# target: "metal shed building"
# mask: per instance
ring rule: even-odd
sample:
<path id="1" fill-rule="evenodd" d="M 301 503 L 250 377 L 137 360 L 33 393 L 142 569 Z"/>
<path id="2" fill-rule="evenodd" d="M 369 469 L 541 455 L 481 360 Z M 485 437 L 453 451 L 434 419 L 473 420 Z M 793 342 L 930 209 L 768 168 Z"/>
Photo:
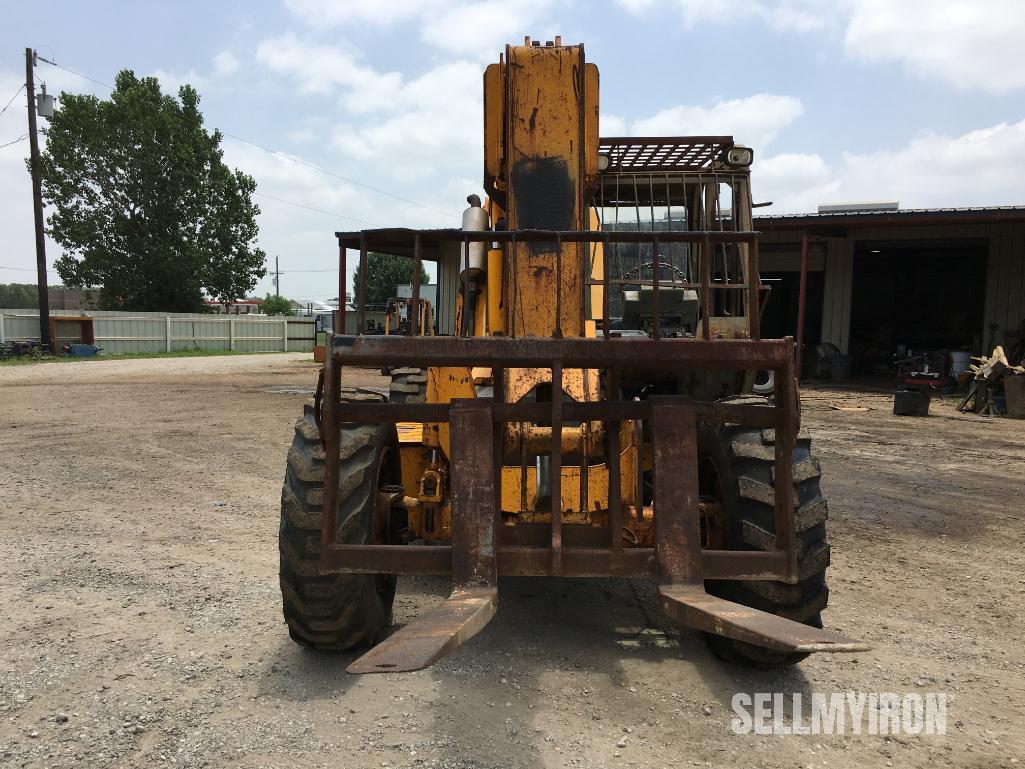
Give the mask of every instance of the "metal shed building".
<path id="1" fill-rule="evenodd" d="M 804 334 L 805 343 L 829 342 L 855 358 L 855 365 L 867 355 L 900 345 L 915 349 L 970 349 L 976 354 L 987 352 L 999 343 L 1011 348 L 1022 339 L 1025 316 L 1025 206 L 888 210 L 844 210 L 805 214 L 756 217 L 754 227 L 762 233 L 761 272 L 772 288 L 763 329 L 767 335 L 796 334 L 802 250 L 808 267 Z"/>

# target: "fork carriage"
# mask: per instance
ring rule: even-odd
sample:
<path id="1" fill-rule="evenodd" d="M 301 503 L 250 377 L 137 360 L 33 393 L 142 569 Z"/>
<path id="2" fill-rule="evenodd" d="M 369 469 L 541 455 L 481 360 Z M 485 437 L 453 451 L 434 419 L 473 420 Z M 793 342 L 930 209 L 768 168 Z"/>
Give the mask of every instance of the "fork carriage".
<path id="1" fill-rule="evenodd" d="M 323 510 L 336 510 L 339 479 L 339 434 L 344 423 L 447 425 L 450 435 L 447 475 L 451 502 L 449 540 L 439 544 L 393 544 L 388 541 L 393 519 L 417 504 L 417 490 L 385 486 L 378 494 L 372 541 L 359 545 L 339 542 L 337 515 L 323 515 L 319 561 L 320 573 L 446 574 L 452 576 L 453 592 L 445 604 L 403 628 L 351 665 L 350 672 L 405 671 L 427 666 L 481 629 L 496 611 L 498 576 L 632 577 L 657 579 L 662 609 L 685 625 L 786 654 L 865 648 L 832 633 L 708 594 L 704 580 L 772 581 L 794 585 L 799 578 L 791 452 L 800 426 L 792 339 L 759 340 L 758 312 L 746 313 L 743 338 L 712 339 L 712 319 L 705 313 L 701 338 L 662 338 L 658 312 L 650 336 L 620 336 L 606 326 L 596 337 L 564 337 L 554 328 L 552 337 L 364 336 L 332 335 L 315 410 L 325 453 Z M 721 500 L 702 499 L 699 489 L 698 426 L 727 424 L 774 431 L 772 547 L 766 550 L 712 547 L 711 524 Z M 494 232 L 385 230 L 338 234 L 343 276 L 347 248 L 358 248 L 363 275 L 369 250 L 382 247 L 414 258 L 413 303 L 419 298 L 419 265 L 425 250 L 447 242 L 547 242 L 558 251 L 568 243 L 651 243 L 655 262 L 651 287 L 655 307 L 665 288 L 695 290 L 712 307 L 711 293 L 724 287 L 714 284 L 706 267 L 697 282 L 666 282 L 658 268 L 659 243 L 694 243 L 708 264 L 715 243 L 748 243 L 748 274 L 757 275 L 757 234 L 753 232 Z M 341 373 L 345 366 L 431 369 L 490 369 L 492 395 L 427 403 L 347 402 L 342 398 Z M 505 434 L 511 424 L 550 428 L 550 497 L 545 523 L 523 522 L 503 509 L 502 476 L 509 468 Z M 757 370 L 774 372 L 775 394 L 773 405 L 750 405 L 670 395 L 623 399 L 619 384 L 635 372 L 715 372 L 742 377 Z M 571 371 L 599 372 L 600 399 L 502 402 L 502 378 L 516 369 L 550 370 L 553 394 L 562 392 L 564 378 Z M 563 431 L 586 425 L 602 439 L 600 458 L 622 458 L 598 464 L 578 451 L 570 460 L 581 468 L 576 512 L 565 510 Z M 650 447 L 650 504 L 645 504 L 645 463 L 624 461 L 623 439 L 647 434 Z M 588 470 L 607 479 L 607 494 L 589 500 Z M 728 290 L 745 290 L 751 307 L 758 307 L 758 284 L 728 285 Z M 600 285 L 607 301 L 613 279 L 607 271 L 584 287 Z M 624 531 L 645 531 L 647 541 L 624 541 Z M 587 513 L 587 523 L 566 523 L 567 512 Z"/>

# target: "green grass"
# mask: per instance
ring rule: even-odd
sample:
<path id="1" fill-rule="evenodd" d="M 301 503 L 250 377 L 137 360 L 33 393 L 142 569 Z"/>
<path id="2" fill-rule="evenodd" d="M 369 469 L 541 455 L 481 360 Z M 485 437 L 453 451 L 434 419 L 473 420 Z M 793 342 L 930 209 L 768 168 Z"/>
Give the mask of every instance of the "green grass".
<path id="1" fill-rule="evenodd" d="M 30 356 L 17 357 L 6 360 L 0 361 L 0 366 L 16 366 L 49 363 L 84 362 L 98 360 L 119 360 L 165 358 L 208 357 L 217 356 L 254 355 L 267 355 L 282 354 L 281 351 L 255 352 L 216 350 L 185 349 L 173 351 L 169 353 L 163 352 L 149 353 L 145 352 L 108 355 L 102 353 L 94 357 L 58 356 L 51 356 L 35 358 Z"/>

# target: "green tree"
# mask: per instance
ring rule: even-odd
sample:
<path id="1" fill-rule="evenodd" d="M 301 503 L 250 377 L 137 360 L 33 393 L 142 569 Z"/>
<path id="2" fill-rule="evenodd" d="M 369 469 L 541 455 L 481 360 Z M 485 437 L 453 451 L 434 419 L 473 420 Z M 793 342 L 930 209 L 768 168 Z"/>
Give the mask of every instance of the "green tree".
<path id="1" fill-rule="evenodd" d="M 38 290 L 36 284 L 27 284 L 11 283 L 9 284 L 0 284 L 0 307 L 8 309 L 37 309 L 39 303 Z"/>
<path id="2" fill-rule="evenodd" d="M 55 263 L 60 278 L 70 287 L 99 287 L 99 305 L 105 309 L 180 311 L 203 311 L 204 292 L 217 301 L 229 302 L 244 296 L 264 274 L 265 253 L 256 247 L 258 207 L 252 202 L 254 179 L 223 164 L 220 131 L 208 132 L 204 127 L 197 92 L 189 85 L 179 88 L 178 99 L 161 93 L 157 78 L 138 78 L 128 69 L 119 74 L 109 101 L 86 95 L 61 94 L 60 107 L 50 121 L 42 164 L 43 194 L 52 211 L 48 221 L 50 234 L 66 251 Z"/>
<path id="3" fill-rule="evenodd" d="M 289 300 L 282 296 L 272 295 L 268 293 L 263 300 L 261 307 L 262 311 L 267 315 L 275 315 L 290 316 L 294 315 L 294 311 Z"/>
<path id="4" fill-rule="evenodd" d="M 396 286 L 402 284 L 412 284 L 414 272 L 414 263 L 410 258 L 373 252 L 367 254 L 366 305 L 384 305 L 388 299 L 396 295 Z M 353 293 L 355 300 L 359 303 L 360 269 L 358 263 L 353 278 Z M 421 268 L 420 284 L 426 284 L 429 280 L 428 274 Z"/>

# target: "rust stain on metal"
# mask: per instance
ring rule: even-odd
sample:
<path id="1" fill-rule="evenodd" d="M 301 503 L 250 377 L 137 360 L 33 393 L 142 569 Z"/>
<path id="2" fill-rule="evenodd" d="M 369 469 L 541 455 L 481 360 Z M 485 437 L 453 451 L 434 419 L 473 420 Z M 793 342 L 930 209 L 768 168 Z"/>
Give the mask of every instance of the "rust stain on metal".
<path id="1" fill-rule="evenodd" d="M 349 665 L 346 672 L 353 674 L 363 674 L 393 672 L 409 672 L 424 669 L 482 630 L 494 615 L 497 604 L 497 587 L 457 588 L 442 605 L 402 628 Z"/>
<path id="2" fill-rule="evenodd" d="M 681 623 L 696 629 L 729 637 L 759 646 L 784 652 L 859 652 L 871 649 L 868 644 L 848 638 L 837 633 L 810 626 L 709 595 L 700 584 L 684 584 L 659 587 L 660 601 L 663 611 Z"/>

